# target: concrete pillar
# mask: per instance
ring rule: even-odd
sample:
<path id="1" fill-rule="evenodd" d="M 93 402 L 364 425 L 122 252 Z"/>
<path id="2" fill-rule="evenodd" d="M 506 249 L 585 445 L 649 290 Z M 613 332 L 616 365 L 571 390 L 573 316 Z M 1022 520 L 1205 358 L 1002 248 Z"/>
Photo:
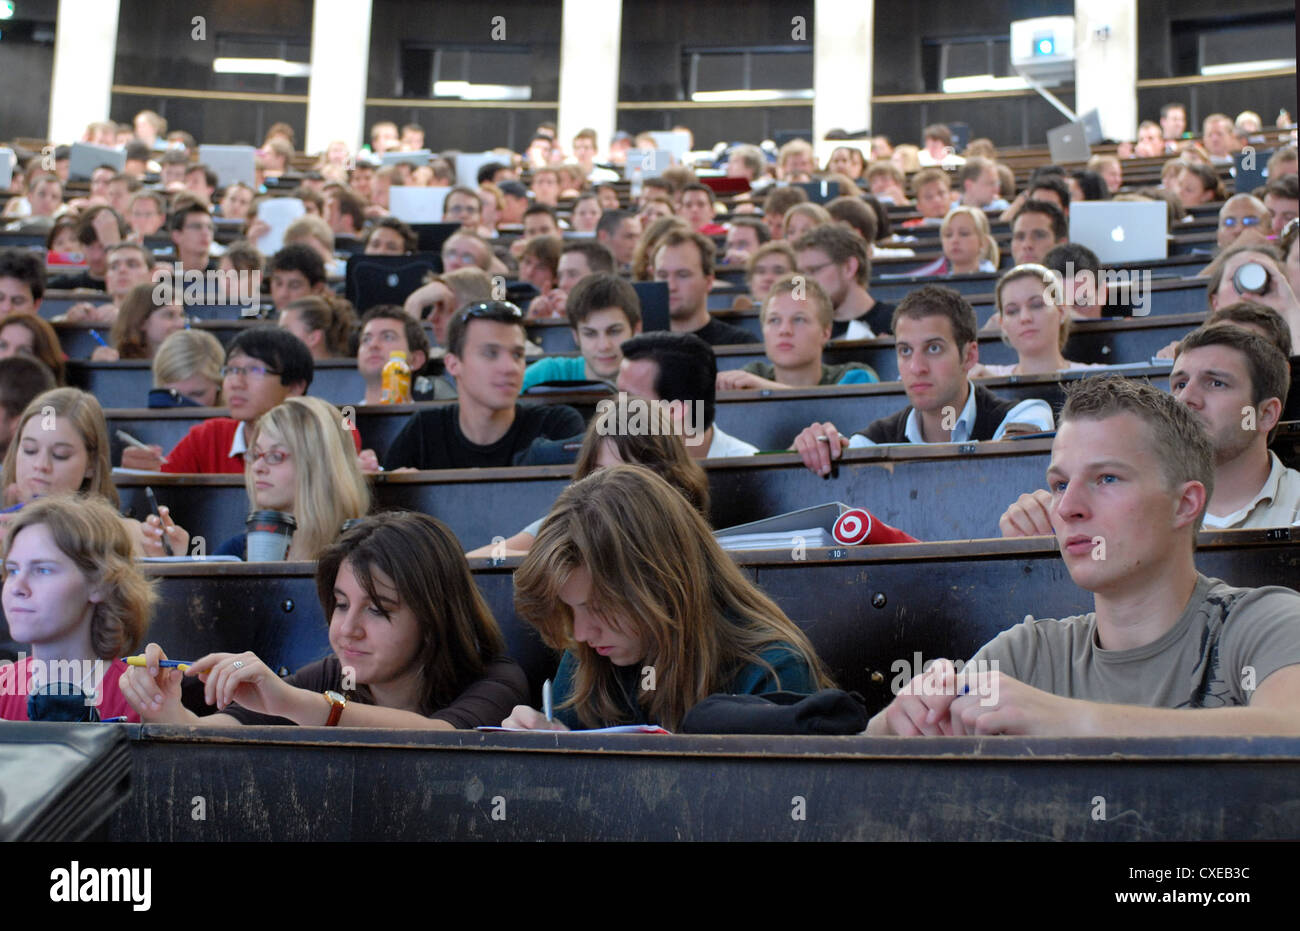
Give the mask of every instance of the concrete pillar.
<path id="1" fill-rule="evenodd" d="M 1135 139 L 1139 120 L 1136 88 L 1137 72 L 1137 0 L 1075 0 L 1076 84 L 1075 111 L 1081 115 L 1093 109 L 1098 109 L 1104 137 L 1119 141 Z"/>
<path id="2" fill-rule="evenodd" d="M 120 0 L 59 0 L 50 96 L 49 139 L 58 145 L 81 140 L 88 123 L 108 120 L 115 63 Z M 10 92 L 21 93 L 18 87 L 11 87 Z"/>
<path id="3" fill-rule="evenodd" d="M 365 123 L 365 105 L 372 6 L 371 0 L 315 0 L 313 18 L 311 54 L 311 75 L 309 81 L 305 151 L 310 153 L 323 152 L 332 140 L 343 139 L 354 152 L 368 139 Z"/>
<path id="4" fill-rule="evenodd" d="M 571 154 L 573 137 L 584 127 L 596 130 L 598 144 L 597 161 L 605 160 L 611 138 L 616 129 L 621 35 L 622 3 L 617 0 L 563 0 L 558 109 L 558 140 L 566 154 Z"/>
<path id="5" fill-rule="evenodd" d="M 816 0 L 814 11 L 814 65 L 813 144 L 822 163 L 836 144 L 823 145 L 824 135 L 832 129 L 839 128 L 852 132 L 870 128 L 873 76 L 874 0 Z"/>

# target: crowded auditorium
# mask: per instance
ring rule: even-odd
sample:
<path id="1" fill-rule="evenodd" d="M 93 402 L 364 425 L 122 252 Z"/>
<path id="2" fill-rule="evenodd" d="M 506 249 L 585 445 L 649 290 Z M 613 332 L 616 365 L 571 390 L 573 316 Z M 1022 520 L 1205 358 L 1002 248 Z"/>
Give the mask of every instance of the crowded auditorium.
<path id="1" fill-rule="evenodd" d="M 1297 181 L 1295 7 L 1277 0 L 923 0 L 445 0 L 3 0 L 0 15 L 0 354 L 3 587 L 0 653 L 0 832 L 6 840 L 86 841 L 108 864 L 121 841 L 1271 841 L 1300 839 L 1300 188 Z M 1249 896 L 1250 876 L 1194 876 L 1226 860 L 1128 858 L 1097 895 L 1156 890 L 1162 869 L 1189 869 L 1181 895 Z M 108 888 L 84 862 L 53 882 L 50 899 Z"/>

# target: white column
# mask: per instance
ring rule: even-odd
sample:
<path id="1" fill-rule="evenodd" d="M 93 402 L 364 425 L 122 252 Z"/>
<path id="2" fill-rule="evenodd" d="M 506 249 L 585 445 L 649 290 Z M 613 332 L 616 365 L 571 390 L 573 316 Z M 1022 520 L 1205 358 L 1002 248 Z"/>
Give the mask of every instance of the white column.
<path id="1" fill-rule="evenodd" d="M 59 0 L 51 85 L 48 135 L 51 141 L 62 144 L 81 140 L 88 123 L 107 120 L 109 116 L 118 31 L 119 0 Z M 21 93 L 19 87 L 11 87 L 10 92 Z"/>
<path id="2" fill-rule="evenodd" d="M 813 144 L 822 163 L 836 144 L 823 144 L 825 133 L 838 127 L 851 133 L 871 127 L 871 103 L 873 80 L 874 0 L 816 0 L 814 11 L 814 67 Z"/>
<path id="3" fill-rule="evenodd" d="M 617 0 L 563 0 L 558 107 L 558 139 L 565 152 L 571 154 L 573 137 L 584 127 L 596 130 L 598 143 L 597 161 L 603 160 L 616 127 L 619 78 L 622 3 Z"/>
<path id="4" fill-rule="evenodd" d="M 332 140 L 343 139 L 354 152 L 368 139 L 364 122 L 372 5 L 371 0 L 315 0 L 312 25 L 311 74 L 309 81 L 305 152 L 312 153 L 323 152 Z"/>
<path id="5" fill-rule="evenodd" d="M 1104 137 L 1119 141 L 1135 139 L 1138 120 L 1136 85 L 1137 75 L 1137 29 L 1136 0 L 1075 0 L 1076 86 L 1075 112 L 1081 115 L 1093 109 L 1098 109 Z"/>

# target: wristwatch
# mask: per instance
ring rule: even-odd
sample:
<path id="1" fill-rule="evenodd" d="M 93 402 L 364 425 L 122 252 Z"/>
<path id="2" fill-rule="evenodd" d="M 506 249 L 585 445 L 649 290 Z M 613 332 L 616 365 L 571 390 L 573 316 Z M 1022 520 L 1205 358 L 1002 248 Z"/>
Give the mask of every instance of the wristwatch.
<path id="1" fill-rule="evenodd" d="M 330 704 L 331 708 L 328 718 L 324 726 L 336 726 L 348 702 L 345 696 L 333 690 L 327 690 L 323 692 L 324 699 Z"/>

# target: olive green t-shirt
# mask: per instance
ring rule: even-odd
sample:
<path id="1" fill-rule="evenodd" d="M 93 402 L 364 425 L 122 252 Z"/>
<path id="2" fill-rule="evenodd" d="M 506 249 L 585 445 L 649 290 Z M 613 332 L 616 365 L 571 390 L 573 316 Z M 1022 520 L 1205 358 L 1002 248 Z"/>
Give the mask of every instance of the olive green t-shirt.
<path id="1" fill-rule="evenodd" d="M 999 671 L 1034 687 L 1064 697 L 1100 702 L 1171 708 L 1209 708 L 1249 705 L 1255 687 L 1277 669 L 1300 663 L 1300 594 L 1284 587 L 1237 588 L 1200 574 L 1188 605 L 1175 625 L 1155 642 L 1129 650 L 1103 650 L 1097 643 L 1095 613 L 1058 620 L 1030 618 L 997 636 L 977 652 L 970 662 L 997 660 Z"/>

